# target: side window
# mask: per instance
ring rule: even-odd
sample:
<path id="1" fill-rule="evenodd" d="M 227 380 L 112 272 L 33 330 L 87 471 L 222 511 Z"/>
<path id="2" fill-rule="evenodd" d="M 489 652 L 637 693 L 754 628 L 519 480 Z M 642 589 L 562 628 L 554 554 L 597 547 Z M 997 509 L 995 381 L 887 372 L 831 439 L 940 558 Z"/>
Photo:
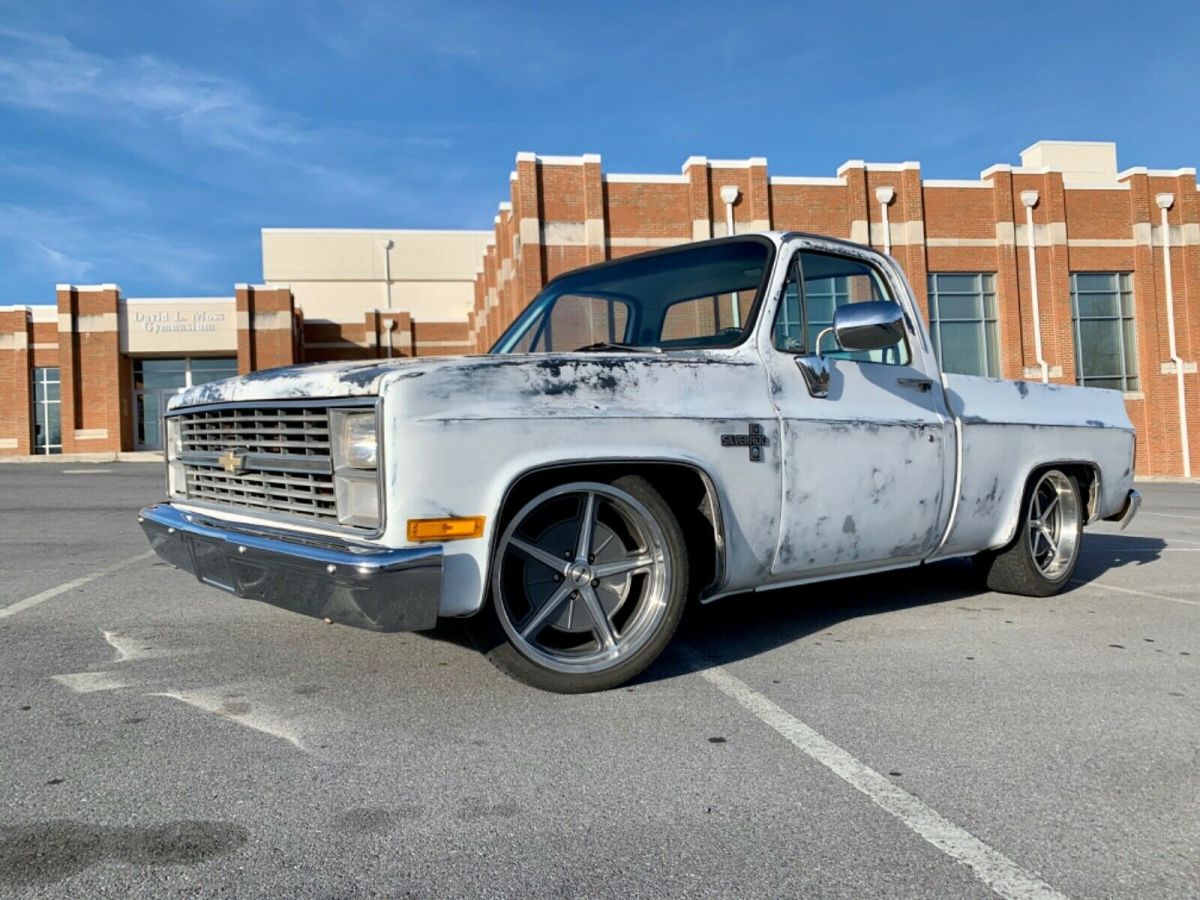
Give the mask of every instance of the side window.
<path id="1" fill-rule="evenodd" d="M 740 340 L 742 335 L 741 329 L 748 320 L 756 292 L 755 288 L 746 291 L 730 292 L 675 302 L 667 307 L 664 314 L 659 339 L 664 344 L 674 341 L 711 338 L 726 334 L 732 343 Z"/>
<path id="2" fill-rule="evenodd" d="M 597 343 L 617 343 L 626 341 L 629 318 L 629 306 L 627 302 L 610 298 L 565 294 L 556 298 L 537 326 L 530 329 L 513 350 L 517 352 L 570 351 Z"/>
<path id="3" fill-rule="evenodd" d="M 877 301 L 895 302 L 887 284 L 873 268 L 864 262 L 836 255 L 806 251 L 798 254 L 789 273 L 775 321 L 774 340 L 777 349 L 815 355 L 819 338 L 822 355 L 832 358 L 896 365 L 909 365 L 911 354 L 906 340 L 886 349 L 868 351 L 846 351 L 839 348 L 832 332 L 820 336 L 832 326 L 835 310 L 840 306 L 856 302 Z"/>

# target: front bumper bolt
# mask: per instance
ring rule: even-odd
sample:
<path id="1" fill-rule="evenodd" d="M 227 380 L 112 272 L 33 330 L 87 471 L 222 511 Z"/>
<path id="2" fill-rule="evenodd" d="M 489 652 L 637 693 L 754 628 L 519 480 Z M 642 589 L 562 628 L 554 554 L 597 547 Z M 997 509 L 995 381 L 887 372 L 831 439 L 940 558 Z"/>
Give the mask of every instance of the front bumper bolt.
<path id="1" fill-rule="evenodd" d="M 332 564 L 327 564 L 326 569 L 327 573 L 331 574 L 335 573 L 337 569 L 336 565 Z"/>

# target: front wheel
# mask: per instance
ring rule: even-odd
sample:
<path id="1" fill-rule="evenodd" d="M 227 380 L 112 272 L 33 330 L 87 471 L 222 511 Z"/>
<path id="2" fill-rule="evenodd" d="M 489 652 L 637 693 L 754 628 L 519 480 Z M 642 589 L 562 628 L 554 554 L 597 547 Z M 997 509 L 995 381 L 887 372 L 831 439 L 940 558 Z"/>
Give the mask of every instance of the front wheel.
<path id="1" fill-rule="evenodd" d="M 686 604 L 688 563 L 682 532 L 667 502 L 644 478 L 628 475 L 610 483 L 574 482 L 547 489 L 522 506 L 506 525 L 497 545 L 491 573 L 491 596 L 495 617 L 506 639 L 487 654 L 505 672 L 534 687 L 561 693 L 589 692 L 618 686 L 641 672 L 661 653 L 675 632 Z"/>
<path id="2" fill-rule="evenodd" d="M 1043 597 L 1058 593 L 1066 586 L 1078 563 L 1083 537 L 1084 512 L 1078 483 L 1059 469 L 1050 469 L 1034 476 L 1023 500 L 1022 515 L 1015 538 L 1009 546 L 983 558 L 987 587 L 1000 592 Z"/>

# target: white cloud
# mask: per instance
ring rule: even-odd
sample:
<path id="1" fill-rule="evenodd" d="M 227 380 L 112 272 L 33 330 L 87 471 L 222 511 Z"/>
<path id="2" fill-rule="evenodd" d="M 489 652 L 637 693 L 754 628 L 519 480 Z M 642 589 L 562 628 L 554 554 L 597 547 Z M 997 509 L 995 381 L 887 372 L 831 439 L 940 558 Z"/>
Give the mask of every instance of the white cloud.
<path id="1" fill-rule="evenodd" d="M 295 145 L 309 137 L 300 123 L 258 102 L 244 87 L 228 79 L 195 71 L 144 54 L 121 60 L 83 51 L 61 36 L 0 27 L 0 103 L 133 128 L 173 128 L 191 140 L 199 140 L 211 145 L 262 155 Z"/>
<path id="2" fill-rule="evenodd" d="M 185 289 L 189 292 L 229 288 L 229 282 L 213 283 L 208 270 L 217 257 L 208 249 L 190 242 L 166 237 L 162 234 L 87 215 L 70 214 L 61 210 L 0 203 L 0 245 L 6 245 L 15 252 L 15 265 L 22 269 L 47 272 L 47 291 L 56 282 L 102 277 L 106 280 L 135 279 L 162 284 L 164 289 Z"/>

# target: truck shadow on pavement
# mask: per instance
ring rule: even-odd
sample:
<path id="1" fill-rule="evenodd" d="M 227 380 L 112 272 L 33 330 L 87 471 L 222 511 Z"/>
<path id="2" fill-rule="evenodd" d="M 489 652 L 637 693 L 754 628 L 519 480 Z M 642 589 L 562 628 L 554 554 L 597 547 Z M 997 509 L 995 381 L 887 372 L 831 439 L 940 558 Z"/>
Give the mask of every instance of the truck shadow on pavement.
<path id="1" fill-rule="evenodd" d="M 986 608 L 998 608 L 995 601 L 1045 602 L 1034 599 L 990 593 L 970 560 L 952 560 L 921 567 L 815 583 L 810 585 L 727 597 L 708 605 L 692 605 L 663 656 L 630 684 L 650 683 L 752 657 L 850 620 L 911 608 L 955 601 L 976 601 L 987 598 Z M 1085 537 L 1082 555 L 1065 596 L 1078 589 L 1074 582 L 1090 582 L 1115 569 L 1158 561 L 1166 544 L 1162 539 L 1093 532 Z M 424 637 L 482 650 L 467 621 L 442 619 L 435 630 L 421 633 Z"/>
<path id="2" fill-rule="evenodd" d="M 970 560 L 953 560 L 922 567 L 823 582 L 766 592 L 734 595 L 705 606 L 691 607 L 666 653 L 631 684 L 651 683 L 753 657 L 808 636 L 827 631 L 847 621 L 915 607 L 966 600 L 969 610 L 1000 608 L 998 602 L 1049 602 L 1032 598 L 989 593 L 979 572 Z M 1143 565 L 1158 560 L 1166 544 L 1161 539 L 1092 533 L 1085 538 L 1083 553 L 1071 582 L 1090 582 L 1117 568 Z M 1073 583 L 1060 595 L 1067 600 L 1079 587 Z M 841 642 L 834 634 L 829 640 Z"/>

